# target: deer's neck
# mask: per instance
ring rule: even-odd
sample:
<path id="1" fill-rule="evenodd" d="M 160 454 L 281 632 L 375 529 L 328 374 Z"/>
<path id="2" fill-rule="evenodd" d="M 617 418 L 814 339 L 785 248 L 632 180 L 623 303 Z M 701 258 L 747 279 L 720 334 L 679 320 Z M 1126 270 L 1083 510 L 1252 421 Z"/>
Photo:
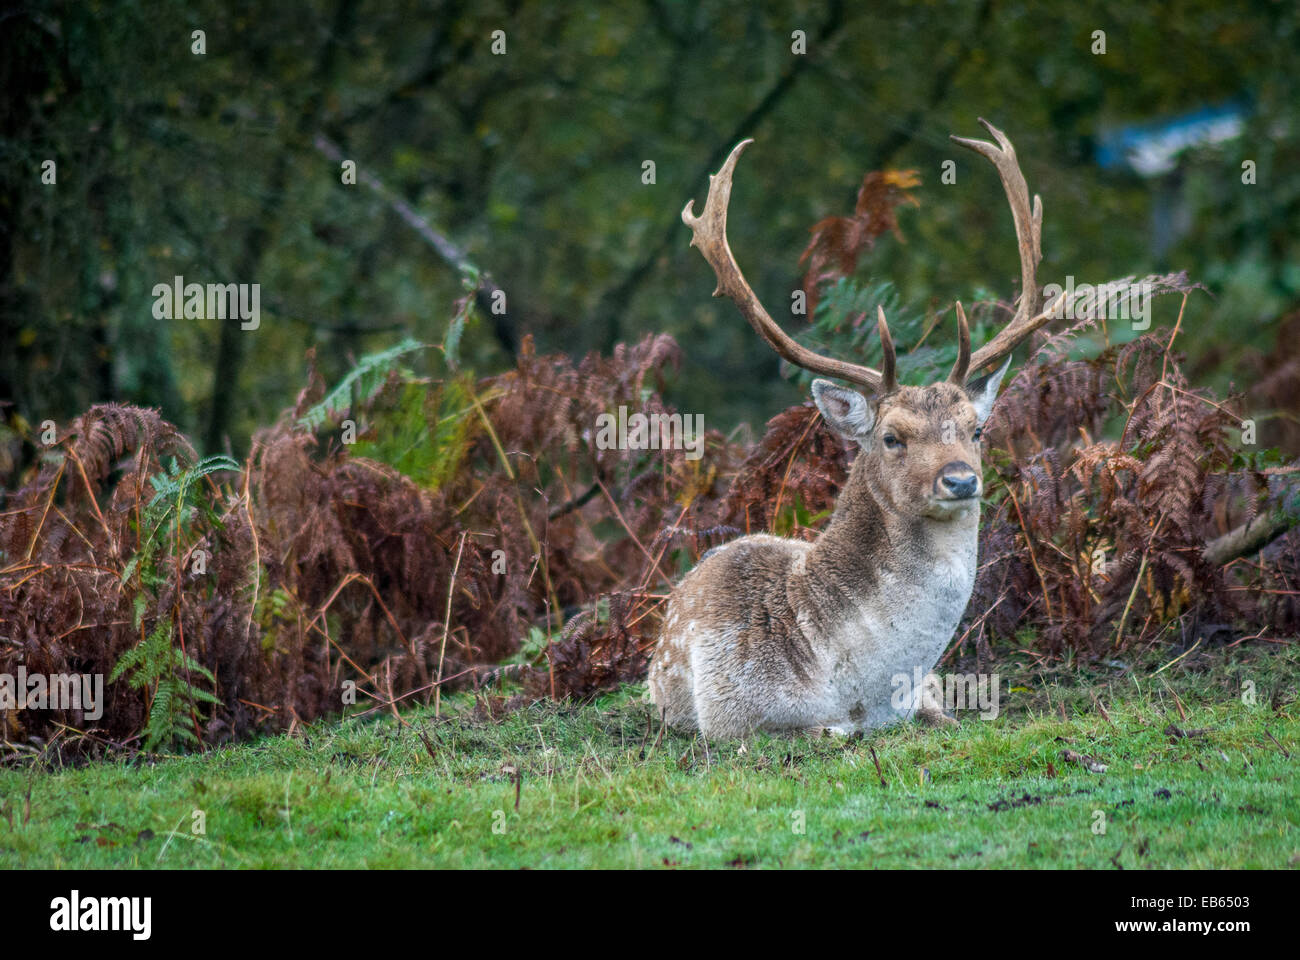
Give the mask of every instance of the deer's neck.
<path id="1" fill-rule="evenodd" d="M 937 572 L 945 578 L 968 579 L 973 584 L 978 536 L 979 510 L 976 504 L 962 516 L 948 520 L 937 520 L 899 511 L 882 492 L 884 488 L 865 457 L 857 457 L 838 500 L 831 521 L 810 550 L 806 563 L 809 576 L 841 596 L 864 597 L 878 590 L 881 580 L 915 584 L 918 596 L 924 594 L 929 577 Z"/>

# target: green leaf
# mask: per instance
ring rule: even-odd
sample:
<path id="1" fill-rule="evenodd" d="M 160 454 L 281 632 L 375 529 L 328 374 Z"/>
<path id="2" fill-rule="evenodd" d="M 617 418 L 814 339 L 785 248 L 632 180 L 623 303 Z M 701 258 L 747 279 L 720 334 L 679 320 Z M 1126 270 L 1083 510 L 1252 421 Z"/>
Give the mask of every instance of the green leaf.
<path id="1" fill-rule="evenodd" d="M 363 402 L 370 399 L 382 386 L 390 370 L 394 369 L 399 358 L 424 349 L 426 345 L 411 338 L 406 338 L 389 349 L 365 356 L 320 402 L 308 410 L 298 421 L 299 426 L 314 430 L 322 426 L 328 419 L 331 413 L 350 410 L 355 402 Z"/>

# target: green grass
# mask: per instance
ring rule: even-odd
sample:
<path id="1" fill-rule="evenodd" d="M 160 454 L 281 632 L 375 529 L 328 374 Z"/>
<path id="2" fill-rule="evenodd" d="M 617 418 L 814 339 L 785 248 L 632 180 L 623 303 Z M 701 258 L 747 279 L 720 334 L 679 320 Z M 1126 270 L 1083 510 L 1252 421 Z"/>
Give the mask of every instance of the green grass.
<path id="1" fill-rule="evenodd" d="M 1041 867 L 1283 867 L 1300 865 L 1300 808 L 1296 772 L 1300 742 L 1294 701 L 1300 676 L 1300 650 L 1292 646 L 1261 653 L 1191 657 L 1153 676 L 1156 667 L 1032 670 L 1022 665 L 1002 666 L 1003 712 L 995 721 L 964 714 L 960 727 L 934 730 L 906 724 L 857 741 L 757 736 L 745 744 L 709 744 L 669 733 L 655 749 L 639 685 L 585 706 L 538 704 L 492 716 L 468 694 L 447 699 L 440 722 L 425 709 L 406 715 L 409 726 L 375 716 L 312 725 L 299 732 L 190 756 L 101 763 L 59 770 L 31 767 L 0 770 L 0 867 Z M 1067 748 L 1107 764 L 1103 774 L 1064 759 Z M 1182 738 L 1165 732 L 1170 724 L 1204 733 Z M 1254 682 L 1257 702 L 1243 703 L 1244 681 Z M 204 811 L 205 833 L 192 832 L 195 810 Z M 514 769 L 522 772 L 517 811 Z M 416 729 L 432 737 L 427 750 Z"/>

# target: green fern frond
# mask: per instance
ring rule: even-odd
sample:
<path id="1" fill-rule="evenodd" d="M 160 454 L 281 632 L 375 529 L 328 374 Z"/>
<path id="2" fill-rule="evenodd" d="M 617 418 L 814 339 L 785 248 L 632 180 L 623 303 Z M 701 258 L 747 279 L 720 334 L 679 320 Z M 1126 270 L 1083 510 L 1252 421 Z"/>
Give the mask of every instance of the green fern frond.
<path id="1" fill-rule="evenodd" d="M 399 359 L 412 353 L 425 349 L 425 344 L 411 338 L 406 338 L 387 350 L 367 355 L 317 404 L 308 410 L 298 421 L 298 426 L 313 430 L 318 429 L 326 423 L 332 413 L 350 410 L 354 404 L 363 403 L 372 398 L 382 387 L 390 371 L 397 368 Z"/>

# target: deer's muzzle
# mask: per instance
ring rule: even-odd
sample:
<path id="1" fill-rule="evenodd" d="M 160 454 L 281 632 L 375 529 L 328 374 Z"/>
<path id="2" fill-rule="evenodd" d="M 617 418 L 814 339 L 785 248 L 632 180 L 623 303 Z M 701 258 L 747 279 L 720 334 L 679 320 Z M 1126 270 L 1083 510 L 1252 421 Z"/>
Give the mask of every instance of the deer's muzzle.
<path id="1" fill-rule="evenodd" d="M 941 500 L 963 500 L 978 497 L 980 493 L 980 477 L 969 464 L 962 461 L 951 461 L 941 469 L 934 483 L 934 496 Z"/>

